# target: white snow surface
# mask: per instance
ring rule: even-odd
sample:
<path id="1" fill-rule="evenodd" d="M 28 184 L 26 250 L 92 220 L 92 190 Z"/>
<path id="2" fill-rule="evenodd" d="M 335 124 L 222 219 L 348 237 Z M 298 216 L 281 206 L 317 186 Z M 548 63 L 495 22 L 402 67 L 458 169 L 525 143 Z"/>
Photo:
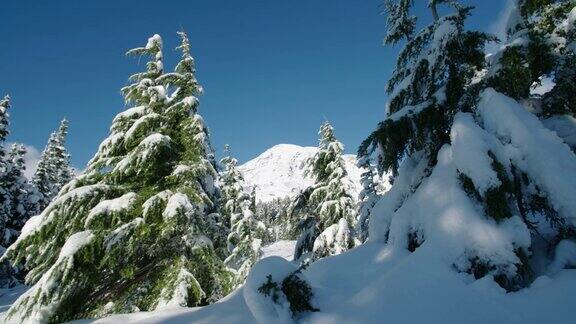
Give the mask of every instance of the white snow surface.
<path id="1" fill-rule="evenodd" d="M 573 148 L 576 148 L 576 118 L 569 115 L 553 116 L 542 121 L 544 125 L 549 129 L 555 132 L 559 137 L 563 139 L 566 144 Z"/>
<path id="2" fill-rule="evenodd" d="M 259 202 L 268 202 L 277 198 L 292 197 L 313 184 L 313 179 L 309 176 L 305 176 L 307 161 L 315 155 L 318 149 L 315 147 L 305 147 L 289 144 L 279 144 L 267 150 L 257 157 L 243 164 L 239 168 L 243 175 L 248 188 L 256 187 L 256 197 Z M 351 183 L 352 195 L 354 199 L 357 199 L 358 194 L 361 190 L 360 177 L 363 170 L 356 166 L 356 159 L 355 155 L 344 155 L 343 157 L 348 175 L 347 178 Z"/>
<path id="3" fill-rule="evenodd" d="M 5 323 L 5 313 L 16 300 L 30 288 L 24 285 L 18 285 L 18 286 L 11 288 L 4 289 L 0 289 L 0 323 Z"/>
<path id="4" fill-rule="evenodd" d="M 132 207 L 138 197 L 136 193 L 130 192 L 118 198 L 108 200 L 104 200 L 98 203 L 95 207 L 91 209 L 88 215 L 85 220 L 85 226 L 87 226 L 94 218 L 98 216 L 105 215 L 109 216 L 110 214 L 124 211 Z"/>
<path id="5" fill-rule="evenodd" d="M 575 308 L 576 270 L 563 270 L 553 275 L 539 277 L 530 288 L 513 293 L 506 293 L 489 276 L 477 281 L 456 272 L 449 265 L 429 257 L 428 253 L 420 249 L 411 254 L 406 251 L 394 250 L 380 243 L 368 243 L 346 253 L 318 261 L 302 272 L 313 288 L 315 295 L 313 303 L 321 312 L 309 313 L 300 320 L 304 323 L 350 323 L 354 324 L 369 323 L 443 323 L 447 324 L 474 323 L 515 323 L 519 324 L 556 323 L 572 323 Z M 270 308 L 257 309 L 254 317 L 252 297 L 246 298 L 246 287 L 241 287 L 216 304 L 200 308 L 183 308 L 177 307 L 155 312 L 146 312 L 114 316 L 92 321 L 87 320 L 80 323 L 220 323 L 224 324 L 263 323 L 283 323 L 278 316 L 267 322 L 258 322 L 261 310 L 266 315 Z M 289 265 L 276 259 L 277 266 L 261 269 L 262 274 L 277 275 Z"/>
<path id="6" fill-rule="evenodd" d="M 291 313 L 289 309 L 290 305 L 285 295 L 281 292 L 277 293 L 278 300 L 274 302 L 271 294 L 267 295 L 263 294 L 258 290 L 271 278 L 272 282 L 280 283 L 288 276 L 292 273 L 297 270 L 296 266 L 282 258 L 274 256 L 261 260 L 255 264 L 251 270 L 242 289 L 244 300 L 254 317 L 258 323 L 271 323 L 286 324 L 293 323 Z"/>
<path id="7" fill-rule="evenodd" d="M 296 240 L 282 240 L 273 243 L 269 245 L 262 247 L 263 258 L 274 256 L 282 257 L 288 261 L 292 261 L 294 257 L 294 253 L 296 244 Z"/>
<path id="8" fill-rule="evenodd" d="M 504 148 L 508 156 L 528 174 L 536 183 L 548 193 L 548 198 L 555 209 L 573 224 L 576 225 L 576 158 L 571 150 L 556 133 L 546 128 L 538 118 L 524 109 L 518 102 L 492 89 L 487 89 L 481 95 L 481 99 L 478 108 L 479 113 L 486 130 L 494 134 L 504 142 L 508 143 Z"/>

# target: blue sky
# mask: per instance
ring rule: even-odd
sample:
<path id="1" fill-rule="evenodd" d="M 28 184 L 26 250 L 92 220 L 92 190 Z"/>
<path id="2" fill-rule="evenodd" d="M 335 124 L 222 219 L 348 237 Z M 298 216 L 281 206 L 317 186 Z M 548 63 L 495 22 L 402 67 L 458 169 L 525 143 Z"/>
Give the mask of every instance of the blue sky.
<path id="1" fill-rule="evenodd" d="M 118 90 L 125 84 L 129 75 L 144 68 L 137 59 L 124 57 L 125 50 L 142 45 L 151 34 L 158 33 L 164 37 L 165 68 L 172 69 L 179 56 L 173 49 L 178 45 L 176 31 L 182 28 L 189 33 L 198 70 L 197 76 L 206 91 L 200 99 L 200 111 L 209 126 L 214 146 L 220 154 L 225 143 L 229 143 L 240 161 L 245 161 L 276 144 L 317 145 L 317 128 L 326 118 L 332 122 L 348 153 L 354 153 L 358 145 L 384 116 L 385 83 L 393 67 L 398 48 L 384 47 L 381 42 L 385 32 L 385 17 L 380 14 L 382 0 L 278 0 L 110 1 L 55 1 L 3 0 L 0 16 L 0 94 L 9 93 L 13 98 L 11 140 L 42 149 L 49 135 L 65 116 L 71 123 L 68 145 L 74 166 L 83 168 L 107 134 L 112 118 L 126 108 Z M 493 30 L 505 0 L 468 0 L 477 7 L 470 21 L 470 27 L 485 30 Z M 425 0 L 415 0 L 422 11 Z"/>

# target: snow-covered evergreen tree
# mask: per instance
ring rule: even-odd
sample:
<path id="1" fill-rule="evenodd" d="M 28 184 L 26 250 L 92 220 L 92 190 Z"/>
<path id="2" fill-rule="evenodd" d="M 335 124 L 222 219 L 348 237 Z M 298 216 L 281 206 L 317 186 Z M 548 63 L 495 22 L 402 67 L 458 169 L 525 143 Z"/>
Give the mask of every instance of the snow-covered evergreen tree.
<path id="1" fill-rule="evenodd" d="M 372 209 L 378 200 L 378 196 L 376 188 L 374 167 L 372 165 L 368 152 L 364 151 L 358 153 L 357 162 L 358 167 L 362 169 L 361 179 L 362 189 L 359 195 L 359 199 L 355 232 L 356 234 L 356 238 L 362 243 L 366 241 L 368 237 L 370 216 Z"/>
<path id="2" fill-rule="evenodd" d="M 222 226 L 211 212 L 204 186 L 211 175 L 204 169 L 205 151 L 192 137 L 198 101 L 190 89 L 184 103 L 178 104 L 174 96 L 167 95 L 167 88 L 163 85 L 162 38 L 154 34 L 145 46 L 131 50 L 127 54 L 150 57 L 145 71 L 131 76 L 132 83 L 122 89 L 127 103 L 135 105 L 113 118 L 110 136 L 104 140 L 84 173 L 65 186 L 45 210 L 26 224 L 22 234 L 3 257 L 17 264 L 23 262 L 28 272 L 26 280 L 32 287 L 13 304 L 7 314 L 8 321 L 59 322 L 109 313 L 152 310 L 167 305 L 193 306 L 210 303 L 224 296 L 232 288 L 232 278 L 222 261 L 225 256 L 218 254 L 224 244 Z"/>
<path id="3" fill-rule="evenodd" d="M 225 224 L 231 228 L 235 218 L 241 217 L 242 211 L 242 202 L 248 198 L 247 194 L 244 191 L 243 185 L 244 181 L 243 177 L 237 166 L 238 162 L 235 158 L 231 156 L 231 150 L 229 145 L 225 145 L 224 156 L 219 162 L 223 169 L 220 176 L 221 188 L 221 213 Z"/>
<path id="4" fill-rule="evenodd" d="M 26 151 L 23 145 L 17 144 L 12 145 L 9 152 L 6 152 L 6 137 L 9 133 L 9 116 L 10 100 L 7 95 L 4 100 L 0 100 L 0 245 L 6 247 L 13 243 L 18 235 L 20 230 L 26 221 L 38 212 L 38 193 L 31 185 L 28 180 L 24 175 L 25 167 L 24 157 Z"/>
<path id="5" fill-rule="evenodd" d="M 569 0 L 557 1 L 541 1 L 515 0 L 507 26 L 508 36 L 503 45 L 490 59 L 492 67 L 488 72 L 488 84 L 496 90 L 524 103 L 537 115 L 543 119 L 545 125 L 556 132 L 575 150 L 576 146 L 576 29 L 574 25 L 574 2 Z"/>
<path id="6" fill-rule="evenodd" d="M 70 164 L 70 155 L 67 150 L 65 146 L 68 133 L 69 122 L 65 119 L 63 119 L 60 124 L 56 134 L 57 145 L 54 149 L 54 161 L 56 172 L 56 183 L 55 185 L 57 189 L 56 192 L 57 192 L 65 185 L 72 180 L 73 176 L 73 170 Z"/>
<path id="7" fill-rule="evenodd" d="M 10 170 L 10 165 L 5 148 L 6 142 L 6 138 L 9 134 L 9 119 L 10 97 L 5 95 L 4 99 L 0 100 L 0 177 L 2 184 L 0 187 L 0 234 L 3 239 L 5 237 L 6 225 L 11 216 L 10 212 L 11 198 L 8 187 L 7 178 L 9 168 Z"/>
<path id="8" fill-rule="evenodd" d="M 392 171 L 394 178 L 393 188 L 378 201 L 372 211 L 369 239 L 388 243 L 391 249 L 414 251 L 420 249 L 417 257 L 436 258 L 447 265 L 476 279 L 489 275 L 506 290 L 517 290 L 530 284 L 537 274 L 554 272 L 567 265 L 566 252 L 573 247 L 576 206 L 572 198 L 576 193 L 576 156 L 561 139 L 547 129 L 529 110 L 528 102 L 517 102 L 527 93 L 520 91 L 506 91 L 496 85 L 518 86 L 512 78 L 505 82 L 506 70 L 519 68 L 513 61 L 499 60 L 499 66 L 486 66 L 482 46 L 493 37 L 478 32 L 464 30 L 464 22 L 472 10 L 456 1 L 429 1 L 432 23 L 415 33 L 416 17 L 410 16 L 412 2 L 399 0 L 389 4 L 387 43 L 406 42 L 388 87 L 389 95 L 387 117 L 364 143 L 360 150 L 377 149 L 380 171 Z M 526 1 L 525 6 L 538 6 L 545 2 Z M 539 69 L 528 62 L 523 67 Z"/>
<path id="9" fill-rule="evenodd" d="M 349 192 L 349 185 L 346 181 L 346 170 L 342 156 L 343 146 L 335 137 L 333 128 L 329 122 L 324 122 L 320 128 L 319 150 L 312 159 L 309 171 L 315 180 L 315 184 L 306 190 L 297 197 L 291 209 L 302 215 L 296 230 L 301 232 L 295 248 L 295 259 L 308 258 L 315 260 L 327 256 L 341 253 L 353 246 L 353 235 L 352 231 L 355 218 L 354 202 Z"/>
<path id="10" fill-rule="evenodd" d="M 0 99 L 0 143 L 4 144 L 9 133 L 8 126 L 9 128 L 9 113 L 8 111 L 10 107 L 10 98 L 7 94 L 3 99 Z M 3 159 L 5 157 L 6 153 L 3 145 L 0 149 L 0 159 Z"/>
<path id="11" fill-rule="evenodd" d="M 38 212 L 38 206 L 39 194 L 24 175 L 25 167 L 24 156 L 26 151 L 23 145 L 17 144 L 13 144 L 9 152 L 5 150 L 6 141 L 6 137 L 9 133 L 9 117 L 8 110 L 10 106 L 9 98 L 7 95 L 4 100 L 0 100 L 0 252 L 4 252 L 5 248 L 14 242 L 20 233 L 20 231 L 27 220 Z M 0 262 L 0 287 L 9 287 L 15 285 L 21 278 L 21 273 L 19 267 L 12 268 L 7 262 Z"/>
<path id="12" fill-rule="evenodd" d="M 8 155 L 9 166 L 3 180 L 3 185 L 6 189 L 10 198 L 10 202 L 9 217 L 6 223 L 5 233 L 1 245 L 8 246 L 15 241 L 26 221 L 39 212 L 39 206 L 38 204 L 40 195 L 24 175 L 25 167 L 24 155 L 26 154 L 26 150 L 24 146 L 20 144 L 13 144 Z"/>
<path id="13" fill-rule="evenodd" d="M 201 168 L 194 170 L 181 170 L 189 174 L 191 178 L 195 178 L 201 182 L 206 195 L 204 199 L 207 205 L 207 211 L 212 212 L 216 212 L 216 206 L 219 195 L 218 189 L 215 185 L 215 180 L 218 176 L 214 150 L 211 143 L 208 129 L 202 117 L 198 112 L 198 96 L 202 95 L 203 89 L 196 79 L 195 74 L 196 73 L 194 60 L 190 52 L 190 42 L 185 32 L 177 32 L 181 39 L 181 45 L 176 48 L 182 52 L 182 56 L 173 73 L 168 73 L 159 77 L 159 81 L 167 87 L 173 87 L 177 90 L 168 98 L 170 107 L 169 110 L 176 110 L 188 107 L 191 109 L 192 120 L 186 129 L 190 134 L 190 142 L 185 144 L 197 147 L 201 152 L 201 162 L 194 168 Z"/>
<path id="14" fill-rule="evenodd" d="M 260 202 L 256 204 L 256 211 L 257 219 L 261 220 L 269 230 L 270 235 L 269 243 L 281 240 L 294 240 L 298 238 L 293 229 L 294 225 L 291 220 L 289 212 L 292 201 L 291 197 L 286 197 L 282 198 L 277 198 L 268 202 Z"/>
<path id="15" fill-rule="evenodd" d="M 65 144 L 68 128 L 68 122 L 65 118 L 60 124 L 58 130 L 51 134 L 48 142 L 40 158 L 34 175 L 32 181 L 34 185 L 41 195 L 39 207 L 42 211 L 58 193 L 64 185 L 71 181 L 73 175 L 70 163 L 70 156 L 65 148 Z"/>
<path id="16" fill-rule="evenodd" d="M 256 219 L 255 215 L 250 208 L 250 200 L 244 200 L 240 203 L 241 207 L 241 214 L 233 219 L 231 230 L 228 241 L 231 249 L 229 257 L 225 260 L 225 264 L 230 268 L 236 270 L 236 286 L 241 285 L 245 280 L 252 266 L 261 258 L 262 254 L 261 248 L 263 244 L 262 236 L 266 231 L 265 225 L 260 221 Z"/>
<path id="17" fill-rule="evenodd" d="M 266 229 L 263 223 L 257 219 L 251 208 L 253 198 L 246 191 L 243 177 L 237 166 L 237 160 L 231 156 L 230 146 L 226 144 L 225 151 L 225 157 L 220 161 L 224 169 L 221 177 L 222 204 L 224 217 L 230 225 L 231 232 L 228 236 L 228 249 L 230 254 L 224 263 L 236 272 L 236 285 L 241 285 L 244 281 L 249 271 L 254 263 L 259 260 L 262 254 L 261 248 Z"/>

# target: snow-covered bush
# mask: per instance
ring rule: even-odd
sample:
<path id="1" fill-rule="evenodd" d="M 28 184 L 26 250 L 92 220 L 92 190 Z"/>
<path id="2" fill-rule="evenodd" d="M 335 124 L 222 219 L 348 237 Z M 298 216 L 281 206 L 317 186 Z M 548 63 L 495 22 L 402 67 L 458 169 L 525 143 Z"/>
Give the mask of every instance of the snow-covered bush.
<path id="1" fill-rule="evenodd" d="M 259 323 L 271 323 L 275 322 L 284 323 L 291 323 L 304 313 L 319 311 L 313 305 L 313 293 L 312 289 L 298 268 L 291 263 L 279 257 L 269 257 L 258 262 L 248 276 L 243 292 L 245 301 L 253 315 Z"/>

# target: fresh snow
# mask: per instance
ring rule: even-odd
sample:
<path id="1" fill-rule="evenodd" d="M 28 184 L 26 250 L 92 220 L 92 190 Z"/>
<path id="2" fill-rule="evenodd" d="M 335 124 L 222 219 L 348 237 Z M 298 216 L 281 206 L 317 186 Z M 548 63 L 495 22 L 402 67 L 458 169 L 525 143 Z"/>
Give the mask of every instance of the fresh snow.
<path id="1" fill-rule="evenodd" d="M 142 115 L 146 112 L 146 106 L 139 106 L 135 107 L 129 108 L 118 114 L 117 114 L 113 120 L 112 124 L 115 124 L 119 122 L 119 120 L 124 119 L 128 119 L 138 117 Z"/>
<path id="2" fill-rule="evenodd" d="M 296 241 L 290 240 L 282 240 L 273 243 L 269 245 L 262 247 L 263 258 L 274 256 L 282 257 L 288 261 L 292 261 L 294 257 L 294 253 L 296 244 Z"/>
<path id="3" fill-rule="evenodd" d="M 478 109 L 486 129 L 510 144 L 504 146 L 511 159 L 525 171 L 541 187 L 549 194 L 548 198 L 555 209 L 560 215 L 569 220 L 572 224 L 576 226 L 576 160 L 572 151 L 554 132 L 546 128 L 538 118 L 524 109 L 518 102 L 492 89 L 487 89 L 482 93 Z"/>
<path id="4" fill-rule="evenodd" d="M 5 313 L 16 300 L 30 288 L 24 285 L 18 285 L 18 286 L 11 288 L 4 289 L 0 289 L 0 323 L 5 323 Z"/>
<path id="5" fill-rule="evenodd" d="M 109 200 L 105 200 L 98 203 L 95 207 L 91 209 L 88 215 L 85 220 L 85 226 L 87 227 L 96 217 L 104 215 L 109 217 L 111 213 L 116 213 L 124 211 L 132 207 L 138 197 L 136 193 L 130 192 L 118 198 L 113 199 Z"/>
<path id="6" fill-rule="evenodd" d="M 162 214 L 165 219 L 173 218 L 177 216 L 181 213 L 188 213 L 194 209 L 188 198 L 185 194 L 180 193 L 176 193 L 169 198 L 167 205 L 165 209 Z"/>
<path id="7" fill-rule="evenodd" d="M 70 236 L 62 247 L 60 251 L 59 256 L 55 264 L 62 262 L 65 258 L 69 258 L 73 256 L 79 249 L 91 242 L 94 237 L 91 231 L 87 230 L 87 231 L 78 232 Z"/>
<path id="8" fill-rule="evenodd" d="M 488 134 L 476 124 L 471 114 L 467 113 L 458 113 L 455 117 L 451 132 L 451 139 L 454 162 L 458 170 L 462 172 L 472 179 L 476 188 L 483 194 L 489 189 L 497 187 L 502 184 L 491 165 L 492 161 L 488 154 L 495 139 Z"/>
<path id="9" fill-rule="evenodd" d="M 288 324 L 293 323 L 290 309 L 290 305 L 286 297 L 282 292 L 278 292 L 277 298 L 274 302 L 272 295 L 266 295 L 260 292 L 259 288 L 263 286 L 270 278 L 273 282 L 280 283 L 288 276 L 298 268 L 293 264 L 280 257 L 269 257 L 255 264 L 251 270 L 242 289 L 245 302 L 258 323 L 269 323 Z"/>
<path id="10" fill-rule="evenodd" d="M 267 150 L 256 158 L 245 163 L 239 167 L 245 179 L 246 184 L 248 188 L 256 188 L 256 197 L 259 202 L 269 202 L 277 198 L 292 197 L 315 183 L 313 179 L 305 174 L 307 163 L 317 152 L 317 147 L 305 147 L 289 144 L 279 144 Z M 356 166 L 356 155 L 343 155 L 348 175 L 347 178 L 351 183 L 352 193 L 355 199 L 362 188 L 360 181 L 362 170 Z"/>
<path id="11" fill-rule="evenodd" d="M 549 129 L 555 132 L 558 136 L 564 140 L 564 142 L 574 149 L 576 149 L 576 118 L 569 115 L 557 115 L 548 118 L 542 121 L 544 125 Z"/>
<path id="12" fill-rule="evenodd" d="M 576 301 L 573 297 L 576 286 L 576 270 L 563 270 L 553 275 L 539 277 L 531 287 L 514 293 L 506 293 L 489 276 L 475 282 L 466 275 L 459 274 L 449 265 L 430 258 L 427 252 L 418 250 L 414 253 L 403 252 L 378 243 L 368 243 L 349 252 L 317 261 L 302 272 L 315 291 L 313 302 L 320 312 L 306 314 L 300 321 L 306 323 L 380 323 L 384 321 L 410 323 L 443 323 L 447 324 L 474 323 L 519 323 L 528 324 L 551 323 L 572 323 Z M 242 287 L 217 303 L 203 308 L 170 308 L 155 312 L 146 312 L 113 316 L 97 320 L 86 320 L 79 323 L 220 323 L 224 324 L 263 323 L 283 323 L 280 317 L 261 317 L 276 312 L 281 314 L 282 309 L 271 309 L 269 303 L 262 303 L 249 294 L 246 299 L 246 287 Z M 273 259 L 274 267 L 267 260 L 265 269 L 260 269 L 260 275 L 272 274 L 276 276 L 288 272 L 289 264 Z M 266 318 L 262 323 L 255 318 Z"/>
<path id="13" fill-rule="evenodd" d="M 58 306 L 59 300 L 51 299 L 54 288 L 61 283 L 57 280 L 64 280 L 65 278 L 54 276 L 54 272 L 58 271 L 62 271 L 65 276 L 68 269 L 72 268 L 74 261 L 74 254 L 83 247 L 89 244 L 94 238 L 94 234 L 89 230 L 76 233 L 70 236 L 61 248 L 58 258 L 54 263 L 51 268 L 47 270 L 36 284 L 20 296 L 14 303 L 21 301 L 24 303 L 30 303 L 36 300 L 42 300 L 43 304 L 38 308 L 33 310 L 33 313 L 28 316 L 28 323 L 43 323 L 47 322 L 47 318 L 54 308 Z M 13 323 L 14 319 L 2 319 L 8 323 Z M 21 308 L 14 311 L 17 312 L 22 312 Z M 20 318 L 17 314 L 14 318 Z"/>

